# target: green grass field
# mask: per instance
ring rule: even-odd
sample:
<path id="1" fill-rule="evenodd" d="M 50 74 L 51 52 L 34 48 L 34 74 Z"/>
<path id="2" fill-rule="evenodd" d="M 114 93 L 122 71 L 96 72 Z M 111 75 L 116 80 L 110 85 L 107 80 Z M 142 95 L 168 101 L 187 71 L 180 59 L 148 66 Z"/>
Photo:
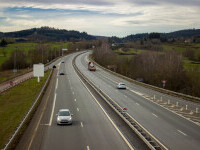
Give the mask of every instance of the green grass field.
<path id="1" fill-rule="evenodd" d="M 15 43 L 11 44 L 8 44 L 7 47 L 4 48 L 0 47 L 0 66 L 4 61 L 8 60 L 11 55 L 13 51 L 18 50 L 22 50 L 28 52 L 30 50 L 34 49 L 34 48 L 36 45 L 36 43 Z M 4 57 L 3 53 L 3 49 L 4 49 L 6 53 L 6 57 Z"/>
<path id="2" fill-rule="evenodd" d="M 172 45 L 173 44 L 164 44 L 162 45 L 164 50 L 174 50 L 179 53 L 183 53 L 186 49 L 189 49 L 194 50 L 195 54 L 195 58 L 200 51 L 200 44 L 193 43 L 195 44 L 187 44 L 189 45 L 183 44 L 178 44 L 180 45 L 176 44 Z"/>
<path id="3" fill-rule="evenodd" d="M 186 49 L 186 47 L 182 47 L 171 45 L 166 44 L 162 45 L 163 49 L 166 50 L 175 50 L 175 51 L 180 53 L 185 51 Z"/>
<path id="4" fill-rule="evenodd" d="M 37 82 L 37 78 L 33 78 L 9 90 L 4 93 L 0 94 L 0 149 L 4 148 L 5 145 L 10 137 L 16 129 L 20 122 L 28 111 L 31 106 L 38 95 L 48 76 L 50 72 L 51 71 L 49 71 L 45 73 L 45 77 L 41 78 L 41 82 L 39 83 Z"/>
<path id="5" fill-rule="evenodd" d="M 195 62 L 191 61 L 186 58 L 184 58 L 183 61 L 183 66 L 186 71 L 200 71 L 200 62 Z"/>
<path id="6" fill-rule="evenodd" d="M 22 43 L 18 43 L 8 44 L 7 47 L 4 48 L 0 47 L 0 67 L 3 63 L 4 62 L 9 59 L 9 58 L 12 54 L 13 51 L 18 50 L 22 50 L 26 52 L 30 51 L 28 50 L 33 50 L 35 47 L 36 45 L 37 47 L 38 43 L 28 42 L 24 42 Z M 49 42 L 45 43 L 45 44 L 49 45 L 51 49 L 58 48 L 67 48 L 67 44 L 68 44 L 67 42 L 63 43 L 59 42 Z M 3 52 L 3 48 L 6 52 L 6 57 L 4 57 Z"/>
<path id="7" fill-rule="evenodd" d="M 174 50 L 179 53 L 182 53 L 182 55 L 187 48 L 194 50 L 195 55 L 196 59 L 199 52 L 200 54 L 200 44 L 195 44 L 197 43 L 191 44 L 187 44 L 183 43 L 181 44 L 174 44 L 176 45 L 169 44 L 171 45 L 167 44 L 164 44 L 163 47 L 164 50 Z M 188 58 L 184 57 L 183 60 L 183 66 L 186 71 L 200 71 L 200 62 L 196 62 L 188 60 Z"/>
<path id="8" fill-rule="evenodd" d="M 20 71 L 19 69 L 15 75 L 14 76 L 13 70 L 0 71 L 0 83 L 12 78 L 13 78 L 21 74 L 23 74 L 31 70 L 29 69 L 20 69 Z"/>

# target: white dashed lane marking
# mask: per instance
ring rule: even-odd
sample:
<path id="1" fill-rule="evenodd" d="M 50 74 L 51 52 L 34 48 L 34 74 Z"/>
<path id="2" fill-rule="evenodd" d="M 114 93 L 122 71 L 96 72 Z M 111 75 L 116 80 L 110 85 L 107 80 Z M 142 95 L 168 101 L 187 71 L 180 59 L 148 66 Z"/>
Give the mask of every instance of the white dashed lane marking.
<path id="1" fill-rule="evenodd" d="M 185 136 L 186 136 L 188 135 L 183 132 L 179 130 L 177 130 L 178 132 Z"/>
<path id="2" fill-rule="evenodd" d="M 81 121 L 81 127 L 83 127 L 83 123 Z"/>
<path id="3" fill-rule="evenodd" d="M 156 114 L 152 113 L 153 116 L 158 117 Z"/>

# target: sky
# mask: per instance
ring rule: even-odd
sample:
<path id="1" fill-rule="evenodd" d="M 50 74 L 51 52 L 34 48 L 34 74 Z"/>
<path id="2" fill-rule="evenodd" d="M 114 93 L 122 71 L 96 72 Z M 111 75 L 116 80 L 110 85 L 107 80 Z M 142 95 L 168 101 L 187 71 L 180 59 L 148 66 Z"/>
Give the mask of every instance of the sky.
<path id="1" fill-rule="evenodd" d="M 194 29 L 192 28 L 200 29 L 200 0 L 0 0 L 0 32 L 8 32 L 40 27 L 45 26 L 53 27 L 58 29 L 75 30 L 93 35 L 108 36 L 114 36 L 123 37 L 131 34 L 157 32 L 162 32 L 166 33 L 184 29 Z"/>

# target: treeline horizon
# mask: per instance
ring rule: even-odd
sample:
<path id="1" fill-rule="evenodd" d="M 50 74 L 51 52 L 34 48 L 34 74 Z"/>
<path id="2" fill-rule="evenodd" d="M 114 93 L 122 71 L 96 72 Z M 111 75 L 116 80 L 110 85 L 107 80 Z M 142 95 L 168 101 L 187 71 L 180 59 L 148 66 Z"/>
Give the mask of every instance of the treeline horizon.
<path id="1" fill-rule="evenodd" d="M 11 32 L 0 32 L 0 38 L 16 38 L 16 41 L 27 41 L 25 40 L 34 41 L 63 41 L 84 40 L 93 40 L 98 39 L 107 38 L 114 43 L 118 43 L 130 41 L 146 39 L 151 38 L 157 38 L 164 42 L 168 39 L 179 38 L 183 38 L 185 39 L 194 37 L 196 38 L 200 38 L 200 29 L 190 29 L 180 30 L 168 33 L 156 32 L 145 33 L 131 34 L 121 38 L 116 36 L 109 37 L 109 36 L 94 35 L 90 35 L 86 32 L 81 32 L 73 30 L 59 29 L 53 28 L 46 26 L 43 27 L 39 28 L 34 28 L 23 30 Z"/>

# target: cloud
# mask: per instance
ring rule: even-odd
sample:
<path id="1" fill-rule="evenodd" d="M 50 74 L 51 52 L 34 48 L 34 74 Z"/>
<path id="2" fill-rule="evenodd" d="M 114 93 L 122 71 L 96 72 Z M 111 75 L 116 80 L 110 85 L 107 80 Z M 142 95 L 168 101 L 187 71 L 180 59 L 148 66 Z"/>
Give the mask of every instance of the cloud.
<path id="1" fill-rule="evenodd" d="M 96 35 L 116 35 L 123 36 L 130 34 L 141 32 L 151 32 L 156 30 L 163 32 L 179 29 L 190 28 L 200 28 L 200 7 L 200 1 L 198 0 L 149 0 L 55 0 L 20 0 L 16 1 L 10 0 L 1 0 L 0 5 L 0 27 L 1 31 L 14 31 L 18 29 L 26 29 L 35 27 L 48 26 L 65 29 L 84 31 Z"/>

